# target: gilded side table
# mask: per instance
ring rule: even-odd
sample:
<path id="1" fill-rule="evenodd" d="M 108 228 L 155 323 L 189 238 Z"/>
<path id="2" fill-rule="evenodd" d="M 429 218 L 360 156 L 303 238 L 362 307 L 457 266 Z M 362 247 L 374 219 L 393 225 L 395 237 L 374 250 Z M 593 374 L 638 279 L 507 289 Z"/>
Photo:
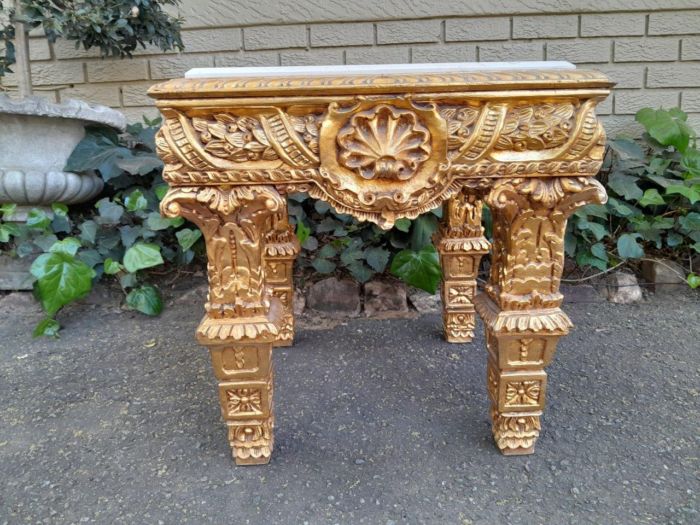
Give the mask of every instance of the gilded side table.
<path id="1" fill-rule="evenodd" d="M 485 323 L 488 355 L 487 378 L 495 443 L 504 454 L 531 454 L 540 431 L 547 379 L 544 367 L 551 361 L 559 338 L 568 333 L 572 323 L 562 310 L 559 290 L 567 216 L 585 204 L 605 202 L 605 191 L 594 178 L 603 160 L 605 136 L 594 107 L 608 95 L 611 83 L 598 72 L 577 70 L 568 63 L 520 63 L 512 64 L 448 64 L 303 68 L 247 68 L 192 70 L 186 78 L 164 82 L 150 89 L 165 120 L 156 140 L 170 188 L 160 207 L 166 216 L 182 216 L 200 226 L 207 244 L 209 289 L 205 315 L 197 330 L 197 340 L 209 348 L 219 387 L 219 399 L 235 461 L 240 464 L 268 463 L 273 449 L 273 376 L 271 356 L 273 346 L 290 345 L 294 335 L 292 266 L 300 247 L 287 220 L 286 193 L 304 191 L 331 204 L 336 210 L 389 229 L 399 217 L 412 218 L 444 203 L 444 220 L 435 239 L 444 273 L 442 289 L 445 338 L 453 343 L 472 340 L 476 311 Z M 481 256 L 491 251 L 491 274 L 484 293 L 476 295 L 476 274 Z M 485 202 L 493 218 L 492 246 L 484 237 L 480 213 Z"/>

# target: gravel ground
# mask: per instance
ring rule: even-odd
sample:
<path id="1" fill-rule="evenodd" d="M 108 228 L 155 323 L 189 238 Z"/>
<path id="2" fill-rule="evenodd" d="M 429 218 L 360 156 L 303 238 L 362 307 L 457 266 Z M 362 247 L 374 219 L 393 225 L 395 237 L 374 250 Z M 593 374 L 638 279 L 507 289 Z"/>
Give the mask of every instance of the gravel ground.
<path id="1" fill-rule="evenodd" d="M 401 523 L 512 524 L 698 524 L 698 512 L 698 364 L 700 356 L 700 301 L 697 294 L 627 306 L 593 302 L 566 305 L 576 327 L 560 344 L 554 363 L 549 367 L 548 405 L 535 455 L 503 458 L 492 443 L 487 415 L 484 338 L 481 329 L 473 345 L 450 345 L 441 340 L 439 315 L 393 320 L 355 320 L 326 330 L 300 329 L 295 347 L 275 350 L 276 450 L 268 467 L 235 467 L 231 459 L 206 352 L 194 343 L 193 333 L 202 311 L 196 301 L 175 303 L 158 320 L 120 311 L 109 300 L 70 308 L 62 318 L 66 326 L 59 341 L 33 340 L 27 335 L 40 315 L 25 296 L 14 294 L 0 304 L 0 523 L 220 523 L 397 524 Z"/>

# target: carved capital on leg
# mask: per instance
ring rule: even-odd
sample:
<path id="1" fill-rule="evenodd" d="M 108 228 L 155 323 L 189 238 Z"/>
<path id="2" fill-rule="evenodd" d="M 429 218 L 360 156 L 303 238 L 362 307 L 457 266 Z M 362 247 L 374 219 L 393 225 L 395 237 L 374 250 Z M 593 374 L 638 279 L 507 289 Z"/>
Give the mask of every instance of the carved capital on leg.
<path id="1" fill-rule="evenodd" d="M 260 464 L 269 462 L 273 446 L 272 379 L 271 349 L 282 328 L 283 308 L 267 278 L 266 241 L 275 231 L 275 215 L 285 210 L 284 201 L 274 188 L 265 186 L 234 187 L 172 187 L 160 205 L 163 214 L 170 217 L 181 215 L 199 226 L 206 241 L 208 260 L 209 292 L 205 315 L 197 330 L 198 341 L 209 348 L 215 373 L 219 383 L 219 397 L 223 417 L 227 425 L 234 458 L 238 464 Z"/>
<path id="2" fill-rule="evenodd" d="M 449 342 L 470 342 L 474 336 L 475 314 L 473 303 L 476 292 L 476 279 L 481 258 L 489 250 L 489 244 L 483 235 L 484 231 L 481 223 L 483 203 L 481 199 L 481 194 L 465 189 L 447 202 L 441 224 L 434 240 L 439 253 L 443 276 L 441 295 L 443 307 L 443 322 L 445 338 Z"/>
<path id="3" fill-rule="evenodd" d="M 562 300 L 559 288 L 564 259 L 564 237 L 567 218 L 578 208 L 587 204 L 605 202 L 606 196 L 602 187 L 595 179 L 582 177 L 530 178 L 505 179 L 497 181 L 486 199 L 493 217 L 493 243 L 491 273 L 486 293 L 476 297 L 475 306 L 485 323 L 488 354 L 487 383 L 492 405 L 491 413 L 495 443 L 504 454 L 532 454 L 540 429 L 540 418 L 544 408 L 547 377 L 544 367 L 551 361 L 559 338 L 567 334 L 572 324 L 560 307 Z"/>
<path id="4" fill-rule="evenodd" d="M 265 238 L 266 283 L 271 288 L 273 293 L 281 302 L 283 311 L 281 328 L 273 346 L 292 346 L 294 336 L 294 319 L 293 308 L 294 286 L 293 278 L 294 262 L 300 250 L 300 245 L 292 227 L 288 221 L 287 207 L 285 202 L 284 208 L 273 215 L 272 228 Z"/>

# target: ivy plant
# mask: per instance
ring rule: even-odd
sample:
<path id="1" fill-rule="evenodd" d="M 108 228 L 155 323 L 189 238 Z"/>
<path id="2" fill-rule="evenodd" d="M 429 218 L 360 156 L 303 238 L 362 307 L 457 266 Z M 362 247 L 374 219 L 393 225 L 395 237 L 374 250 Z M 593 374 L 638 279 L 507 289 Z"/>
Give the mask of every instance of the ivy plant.
<path id="1" fill-rule="evenodd" d="M 700 252 L 700 152 L 695 131 L 688 123 L 686 114 L 676 107 L 668 110 L 645 108 L 636 113 L 636 119 L 646 130 L 641 140 L 621 137 L 609 141 L 609 148 L 600 177 L 606 188 L 609 198 L 606 205 L 589 205 L 577 211 L 569 222 L 566 241 L 566 252 L 582 266 L 591 266 L 603 271 L 623 261 L 640 259 L 650 255 L 672 258 L 687 268 L 687 283 L 694 288 L 700 284 L 700 279 L 691 266 L 693 257 Z"/>
<path id="2" fill-rule="evenodd" d="M 163 302 L 157 287 L 147 282 L 149 271 L 166 263 L 185 265 L 192 261 L 196 252 L 203 253 L 200 231 L 180 218 L 166 219 L 159 214 L 159 203 L 167 189 L 161 178 L 162 164 L 155 154 L 154 135 L 160 120 L 146 121 L 128 127 L 127 133 L 119 135 L 109 128 L 87 126 L 85 136 L 67 161 L 66 171 L 97 170 L 105 181 L 104 196 L 90 207 L 75 207 L 69 215 L 66 205 L 54 204 L 50 214 L 40 209 L 31 210 L 25 224 L 0 221 L 0 246 L 4 252 L 17 256 L 39 255 L 32 265 L 31 272 L 35 279 L 34 291 L 47 316 L 35 329 L 35 335 L 56 335 L 60 326 L 54 317 L 64 305 L 86 296 L 95 281 L 105 277 L 116 278 L 124 292 L 127 306 L 148 315 L 157 315 L 163 310 Z M 12 214 L 15 205 L 3 205 L 0 211 L 4 217 Z"/>
<path id="3" fill-rule="evenodd" d="M 438 208 L 413 220 L 399 219 L 391 230 L 385 231 L 372 223 L 360 222 L 349 215 L 339 213 L 325 202 L 312 200 L 305 192 L 289 196 L 289 208 L 290 220 L 295 226 L 302 250 L 298 260 L 302 268 L 311 268 L 321 274 L 347 273 L 362 284 L 376 275 L 387 271 L 408 283 L 432 293 L 436 291 L 441 275 L 437 253 L 431 242 L 432 235 L 437 228 L 442 209 Z"/>

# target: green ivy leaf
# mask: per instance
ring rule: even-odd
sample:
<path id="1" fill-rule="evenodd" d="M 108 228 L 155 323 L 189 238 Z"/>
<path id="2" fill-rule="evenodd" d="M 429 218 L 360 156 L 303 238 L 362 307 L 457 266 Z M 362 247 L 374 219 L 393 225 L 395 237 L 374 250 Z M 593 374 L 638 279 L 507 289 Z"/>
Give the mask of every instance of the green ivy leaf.
<path id="1" fill-rule="evenodd" d="M 119 228 L 119 235 L 122 243 L 125 248 L 128 248 L 134 244 L 139 237 L 143 235 L 144 230 L 141 226 L 136 226 L 124 225 Z"/>
<path id="2" fill-rule="evenodd" d="M 588 266 L 596 268 L 604 272 L 607 268 L 607 264 L 606 260 L 601 259 L 595 256 L 590 252 L 586 251 L 580 251 L 576 256 L 576 261 L 577 265 L 582 266 Z"/>
<path id="3" fill-rule="evenodd" d="M 148 214 L 145 222 L 147 228 L 154 231 L 158 231 L 167 229 L 172 227 L 176 227 L 177 219 L 180 219 L 180 224 L 183 220 L 179 217 L 175 218 L 168 218 L 164 217 L 158 212 L 153 211 Z"/>
<path id="4" fill-rule="evenodd" d="M 98 225 L 92 220 L 86 220 L 78 226 L 80 232 L 80 236 L 81 240 L 87 243 L 92 244 L 96 243 L 95 242 Z"/>
<path id="5" fill-rule="evenodd" d="M 638 200 L 642 198 L 643 192 L 637 184 L 638 178 L 636 177 L 615 172 L 610 177 L 608 183 L 609 187 L 613 189 L 618 195 L 622 196 L 627 200 Z"/>
<path id="6" fill-rule="evenodd" d="M 601 243 L 596 243 L 591 246 L 590 250 L 593 255 L 598 258 L 606 262 L 608 261 L 608 257 L 607 252 L 605 246 Z"/>
<path id="7" fill-rule="evenodd" d="M 641 245 L 636 240 L 641 236 L 638 234 L 633 234 L 625 233 L 620 236 L 617 242 L 617 250 L 619 255 L 623 258 L 629 258 L 634 259 L 644 257 L 644 251 Z"/>
<path id="8" fill-rule="evenodd" d="M 661 144 L 667 146 L 674 146 L 679 152 L 684 152 L 688 145 L 692 130 L 685 122 L 687 115 L 676 108 L 668 111 L 662 109 L 656 110 L 649 108 L 642 108 L 635 116 L 636 120 L 644 126 L 648 134 Z"/>
<path id="9" fill-rule="evenodd" d="M 167 193 L 169 186 L 166 184 L 159 184 L 154 187 L 154 192 L 159 201 L 163 199 Z"/>
<path id="10" fill-rule="evenodd" d="M 357 260 L 347 266 L 347 268 L 355 279 L 361 283 L 364 283 L 368 281 L 373 277 L 374 273 L 371 269 L 366 266 L 362 261 Z"/>
<path id="11" fill-rule="evenodd" d="M 318 241 L 316 237 L 312 236 L 308 236 L 305 240 L 301 245 L 305 250 L 312 251 L 316 250 L 318 247 Z"/>
<path id="12" fill-rule="evenodd" d="M 95 271 L 83 262 L 64 252 L 54 252 L 40 255 L 32 265 L 30 271 L 37 279 L 34 284 L 35 293 L 41 302 L 44 309 L 50 315 L 55 314 L 62 306 L 85 296 L 92 289 L 92 280 L 95 275 Z"/>
<path id="13" fill-rule="evenodd" d="M 119 262 L 114 260 L 110 258 L 106 258 L 104 262 L 104 273 L 108 275 L 114 275 L 118 273 L 123 270 L 123 266 Z"/>
<path id="14" fill-rule="evenodd" d="M 577 222 L 577 227 L 581 230 L 586 231 L 590 231 L 598 242 L 599 241 L 609 234 L 607 228 L 603 225 L 599 223 L 589 221 L 585 219 L 579 219 Z"/>
<path id="15" fill-rule="evenodd" d="M 609 146 L 624 160 L 640 160 L 644 158 L 644 152 L 639 143 L 634 140 L 627 138 L 617 138 L 608 141 Z"/>
<path id="16" fill-rule="evenodd" d="M 356 247 L 361 244 L 361 239 L 358 239 L 360 243 L 352 243 L 341 253 L 340 258 L 344 265 L 349 266 L 359 260 L 362 259 L 364 254 L 362 250 Z"/>
<path id="17" fill-rule="evenodd" d="M 410 250 L 402 250 L 395 255 L 392 261 L 390 270 L 392 274 L 400 278 L 409 284 L 434 294 L 441 279 L 441 271 L 439 261 L 438 253 L 433 245 L 427 245 L 418 251 Z"/>
<path id="18" fill-rule="evenodd" d="M 319 233 L 331 232 L 337 229 L 342 227 L 342 223 L 331 217 L 329 215 L 316 224 L 316 232 Z"/>
<path id="19" fill-rule="evenodd" d="M 163 311 L 163 302 L 159 291 L 152 285 L 145 284 L 130 291 L 127 295 L 126 302 L 129 307 L 147 315 L 152 316 L 157 316 Z"/>
<path id="20" fill-rule="evenodd" d="M 334 272 L 336 269 L 336 265 L 335 263 L 324 258 L 317 257 L 312 260 L 311 264 L 314 269 L 320 273 L 328 274 Z"/>
<path id="21" fill-rule="evenodd" d="M 416 218 L 413 222 L 411 232 L 411 248 L 414 250 L 420 250 L 431 243 L 432 236 L 438 227 L 438 220 L 433 214 L 425 214 Z"/>
<path id="22" fill-rule="evenodd" d="M 663 197 L 659 194 L 658 190 L 654 188 L 645 190 L 643 197 L 639 200 L 639 204 L 642 206 L 661 205 L 665 204 Z"/>
<path id="23" fill-rule="evenodd" d="M 666 239 L 666 243 L 668 247 L 673 248 L 682 245 L 684 240 L 683 236 L 675 232 L 668 232 Z"/>
<path id="24" fill-rule="evenodd" d="M 337 250 L 330 244 L 325 244 L 317 253 L 317 257 L 326 258 L 331 258 L 336 256 L 337 254 Z"/>
<path id="25" fill-rule="evenodd" d="M 17 205 L 14 203 L 5 203 L 0 205 L 0 216 L 1 214 L 3 219 L 15 213 Z"/>
<path id="26" fill-rule="evenodd" d="M 107 198 L 103 198 L 96 203 L 95 205 L 99 213 L 99 217 L 97 217 L 96 222 L 107 225 L 118 224 L 124 212 L 124 208 L 120 205 L 111 201 Z"/>
<path id="27" fill-rule="evenodd" d="M 314 207 L 315 211 L 321 215 L 322 215 L 326 214 L 330 209 L 330 205 L 324 201 L 320 200 L 316 200 L 314 203 Z"/>
<path id="28" fill-rule="evenodd" d="M 671 185 L 667 187 L 666 192 L 667 195 L 674 194 L 679 194 L 683 196 L 689 200 L 693 205 L 700 200 L 700 184 L 695 184 L 691 186 L 677 185 Z"/>
<path id="29" fill-rule="evenodd" d="M 200 230 L 194 229 L 185 228 L 176 232 L 176 237 L 180 246 L 183 251 L 189 250 L 202 235 Z"/>
<path id="30" fill-rule="evenodd" d="M 19 227 L 15 224 L 11 223 L 0 223 L 0 242 L 5 243 L 10 241 L 11 237 L 15 237 L 20 235 L 20 231 Z"/>
<path id="31" fill-rule="evenodd" d="M 700 177 L 700 150 L 696 149 L 687 149 L 684 153 L 681 159 L 681 167 L 693 176 L 696 177 Z"/>
<path id="32" fill-rule="evenodd" d="M 409 232 L 411 226 L 411 222 L 409 219 L 405 218 L 400 218 L 395 221 L 394 227 L 398 230 L 404 232 Z"/>
<path id="33" fill-rule="evenodd" d="M 80 248 L 81 244 L 79 240 L 73 237 L 68 237 L 60 241 L 55 242 L 49 249 L 49 252 L 56 253 L 65 253 L 69 255 L 74 256 Z"/>
<path id="34" fill-rule="evenodd" d="M 365 250 L 364 255 L 366 261 L 370 268 L 379 273 L 383 272 L 385 269 L 390 257 L 390 252 L 384 248 L 378 247 L 371 247 Z"/>
<path id="35" fill-rule="evenodd" d="M 44 336 L 48 337 L 59 338 L 58 333 L 60 329 L 60 324 L 56 320 L 51 317 L 46 317 L 41 321 L 37 324 L 32 333 L 33 337 L 37 337 Z"/>
<path id="36" fill-rule="evenodd" d="M 700 284 L 700 275 L 698 275 L 694 273 L 690 273 L 687 277 L 687 282 L 689 286 L 693 289 L 699 288 Z"/>
<path id="37" fill-rule="evenodd" d="M 610 197 L 608 201 L 607 205 L 612 211 L 616 215 L 620 217 L 628 217 L 642 213 L 635 207 L 617 199 Z"/>
<path id="38" fill-rule="evenodd" d="M 44 230 L 48 228 L 51 222 L 51 219 L 45 211 L 37 208 L 33 208 L 28 212 L 26 224 L 29 228 L 40 230 Z"/>
<path id="39" fill-rule="evenodd" d="M 302 221 L 298 221 L 296 229 L 296 235 L 300 243 L 303 244 L 310 235 L 311 233 L 311 229 L 305 225 Z"/>
<path id="40" fill-rule="evenodd" d="M 145 210 L 148 206 L 148 202 L 141 191 L 137 189 L 133 191 L 123 200 L 127 210 L 132 212 L 136 211 Z"/>
<path id="41" fill-rule="evenodd" d="M 57 216 L 62 217 L 66 217 L 68 213 L 68 208 L 65 204 L 61 203 L 53 203 L 51 206 L 52 212 Z"/>
<path id="42" fill-rule="evenodd" d="M 126 252 L 123 259 L 123 264 L 128 273 L 133 273 L 139 270 L 160 265 L 165 263 L 161 255 L 159 246 L 155 244 L 139 242 L 131 246 Z"/>
<path id="43" fill-rule="evenodd" d="M 678 221 L 682 228 L 688 232 L 700 230 L 700 213 L 694 212 L 690 212 L 685 216 L 679 217 Z"/>

